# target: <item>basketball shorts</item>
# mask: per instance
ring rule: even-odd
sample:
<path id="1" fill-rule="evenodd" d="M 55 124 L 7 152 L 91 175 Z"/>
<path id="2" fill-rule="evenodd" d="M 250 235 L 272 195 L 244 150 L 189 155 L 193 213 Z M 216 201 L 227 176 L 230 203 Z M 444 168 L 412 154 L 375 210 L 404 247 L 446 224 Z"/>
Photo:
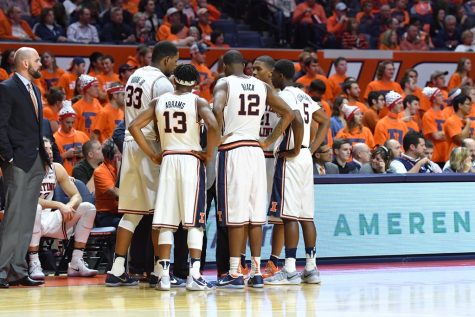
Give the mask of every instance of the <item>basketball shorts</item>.
<path id="1" fill-rule="evenodd" d="M 123 152 L 120 178 L 119 213 L 123 213 L 140 214 L 144 215 L 153 213 L 155 205 L 156 194 L 158 186 L 159 172 L 160 167 L 151 161 L 147 155 L 143 152 L 134 140 L 125 140 L 123 147 Z M 160 150 L 159 143 L 154 141 L 147 141 L 158 154 Z"/>
<path id="2" fill-rule="evenodd" d="M 267 181 L 267 202 L 269 202 L 271 196 L 272 190 L 273 180 L 274 176 L 275 158 L 273 153 L 265 151 L 264 153 L 265 157 Z"/>
<path id="3" fill-rule="evenodd" d="M 305 148 L 301 150 L 299 155 L 290 159 L 285 159 L 277 158 L 276 160 L 272 193 L 268 209 L 269 223 L 279 223 L 278 218 L 302 221 L 314 221 L 314 195 L 313 172 L 313 164 L 311 154 L 309 149 Z"/>
<path id="4" fill-rule="evenodd" d="M 95 209 L 94 205 L 87 203 L 81 203 L 78 207 L 76 212 L 71 220 L 67 222 L 64 222 L 61 212 L 58 210 L 50 211 L 49 209 L 41 211 L 41 237 L 46 237 L 58 239 L 69 239 L 74 232 L 74 228 L 80 219 L 81 216 L 85 217 L 93 217 L 85 222 L 90 222 L 92 227 L 94 221 Z M 40 205 L 37 207 L 41 209 Z M 93 211 L 92 216 L 91 215 L 91 211 Z"/>
<path id="5" fill-rule="evenodd" d="M 206 221 L 206 181 L 205 166 L 203 162 L 191 152 L 181 151 L 165 151 L 163 157 L 161 166 L 157 196 L 153 221 L 153 227 L 158 228 L 166 228 L 177 229 L 180 223 L 185 227 L 205 227 Z"/>
<path id="6" fill-rule="evenodd" d="M 264 224 L 266 220 L 267 192 L 266 171 L 266 163 L 262 149 L 256 141 L 238 141 L 226 144 L 219 147 L 217 167 L 217 216 L 222 226 L 238 226 L 248 224 Z"/>

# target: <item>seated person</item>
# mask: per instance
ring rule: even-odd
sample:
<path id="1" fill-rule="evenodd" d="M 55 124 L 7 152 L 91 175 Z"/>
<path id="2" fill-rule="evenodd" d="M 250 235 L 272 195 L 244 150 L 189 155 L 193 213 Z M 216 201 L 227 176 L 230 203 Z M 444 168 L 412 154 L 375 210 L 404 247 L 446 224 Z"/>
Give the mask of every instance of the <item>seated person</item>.
<path id="1" fill-rule="evenodd" d="M 116 186 L 121 157 L 119 150 L 112 139 L 107 139 L 102 146 L 102 151 L 104 159 L 103 163 L 98 166 L 94 171 L 94 177 L 97 212 L 96 223 L 98 227 L 103 227 L 110 226 L 117 227 L 117 226 L 122 216 L 118 212 L 118 206 L 119 190 Z"/>
<path id="2" fill-rule="evenodd" d="M 370 163 L 371 159 L 371 151 L 367 144 L 363 143 L 355 143 L 354 145 L 353 143 L 352 154 L 353 162 L 357 165 L 359 170 L 363 165 Z"/>
<path id="3" fill-rule="evenodd" d="M 332 147 L 326 144 L 322 144 L 317 150 L 314 154 L 313 158 L 314 166 L 314 175 L 339 174 L 338 166 L 332 163 Z"/>
<path id="4" fill-rule="evenodd" d="M 433 173 L 431 166 L 430 161 L 425 155 L 425 149 L 426 149 L 424 137 L 419 133 L 414 131 L 410 131 L 403 137 L 403 147 L 405 152 L 399 158 L 395 158 L 391 163 L 389 169 L 391 173 L 405 174 L 408 173 Z"/>
<path id="5" fill-rule="evenodd" d="M 334 159 L 333 163 L 338 166 L 339 174 L 356 174 L 359 172 L 359 168 L 357 164 L 351 161 L 349 161 L 351 154 L 352 147 L 350 141 L 347 139 L 336 139 L 333 144 Z"/>
<path id="6" fill-rule="evenodd" d="M 68 239 L 74 232 L 74 250 L 72 254 L 71 262 L 68 265 L 68 276 L 94 277 L 99 271 L 89 269 L 85 263 L 83 257 L 83 252 L 87 242 L 90 232 L 93 227 L 96 211 L 94 205 L 87 203 L 83 203 L 80 195 L 75 185 L 71 180 L 63 166 L 57 163 L 53 163 L 44 177 L 41 188 L 40 195 L 31 242 L 28 250 L 29 266 L 29 274 L 31 279 L 38 280 L 43 280 L 45 276 L 42 269 L 38 254 L 40 238 L 45 237 L 60 239 Z M 65 204 L 53 200 L 53 196 L 55 188 L 58 184 L 69 197 L 69 202 Z M 44 146 L 52 161 L 52 150 L 50 141 L 44 137 Z"/>
<path id="7" fill-rule="evenodd" d="M 474 172 L 474 169 L 472 167 L 472 159 L 470 153 L 468 149 L 463 147 L 455 147 L 451 152 L 450 157 L 449 166 L 443 169 L 443 173 L 467 173 Z"/>
<path id="8" fill-rule="evenodd" d="M 79 162 L 73 169 L 72 176 L 77 179 L 82 181 L 86 186 L 90 193 L 94 193 L 95 191 L 93 174 L 95 170 L 103 160 L 102 149 L 101 143 L 96 140 L 90 140 L 85 143 L 82 148 L 84 159 Z"/>
<path id="9" fill-rule="evenodd" d="M 379 174 L 379 173 L 383 174 L 387 173 L 390 163 L 390 156 L 391 158 L 390 150 L 384 146 L 377 146 L 371 153 L 371 157 L 370 162 L 362 166 L 359 172 L 361 174 Z"/>

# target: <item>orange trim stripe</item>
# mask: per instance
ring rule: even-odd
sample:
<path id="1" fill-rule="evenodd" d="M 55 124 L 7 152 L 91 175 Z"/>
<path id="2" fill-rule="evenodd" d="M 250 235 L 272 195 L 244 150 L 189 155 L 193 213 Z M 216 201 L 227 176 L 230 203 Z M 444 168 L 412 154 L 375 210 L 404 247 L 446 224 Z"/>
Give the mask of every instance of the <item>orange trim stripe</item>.
<path id="1" fill-rule="evenodd" d="M 257 141 L 253 140 L 242 140 L 244 141 L 239 141 L 233 142 L 219 146 L 218 149 L 220 151 L 226 151 L 231 150 L 236 148 L 245 146 L 254 147 L 260 147 L 260 145 Z"/>

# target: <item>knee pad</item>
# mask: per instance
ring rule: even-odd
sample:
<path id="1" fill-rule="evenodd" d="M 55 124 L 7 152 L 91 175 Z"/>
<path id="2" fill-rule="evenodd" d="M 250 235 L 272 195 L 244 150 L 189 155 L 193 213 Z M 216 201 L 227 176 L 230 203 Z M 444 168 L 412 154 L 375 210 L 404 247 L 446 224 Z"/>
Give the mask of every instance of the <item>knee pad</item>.
<path id="1" fill-rule="evenodd" d="M 188 229 L 187 242 L 188 248 L 191 249 L 202 250 L 203 238 L 203 229 L 194 227 Z"/>
<path id="2" fill-rule="evenodd" d="M 118 226 L 124 229 L 133 233 L 134 233 L 135 229 L 138 225 L 143 216 L 142 215 L 128 214 L 124 214 L 120 221 Z"/>
<path id="3" fill-rule="evenodd" d="M 174 240 L 173 236 L 173 232 L 171 229 L 165 228 L 161 228 L 160 230 L 158 242 L 159 245 L 172 245 Z"/>

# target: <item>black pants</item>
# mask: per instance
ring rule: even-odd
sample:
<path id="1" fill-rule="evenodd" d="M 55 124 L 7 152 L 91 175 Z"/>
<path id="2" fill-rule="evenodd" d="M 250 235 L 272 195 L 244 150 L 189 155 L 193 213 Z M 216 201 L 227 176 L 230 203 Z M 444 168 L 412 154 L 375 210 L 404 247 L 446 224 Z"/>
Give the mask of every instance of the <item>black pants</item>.
<path id="1" fill-rule="evenodd" d="M 135 230 L 131 243 L 130 250 L 129 272 L 133 274 L 137 274 L 146 273 L 147 275 L 154 270 L 154 253 L 151 235 L 153 215 L 145 215 L 143 217 Z"/>

